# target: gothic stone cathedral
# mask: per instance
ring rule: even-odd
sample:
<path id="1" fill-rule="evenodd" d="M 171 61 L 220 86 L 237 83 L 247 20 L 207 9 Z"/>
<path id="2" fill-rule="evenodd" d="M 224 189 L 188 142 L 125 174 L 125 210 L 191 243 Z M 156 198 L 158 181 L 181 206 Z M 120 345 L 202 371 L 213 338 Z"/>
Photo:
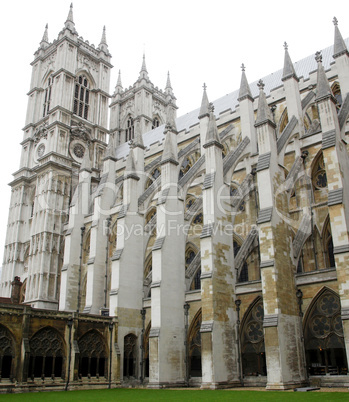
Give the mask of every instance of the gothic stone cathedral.
<path id="1" fill-rule="evenodd" d="M 53 44 L 48 42 L 47 28 L 34 57 L 20 166 L 14 174 L 0 289 L 0 390 L 19 390 L 117 386 L 124 384 L 143 384 L 149 387 L 197 386 L 211 389 L 244 385 L 283 390 L 307 385 L 348 386 L 349 328 L 349 63 L 348 40 L 344 40 L 334 19 L 334 45 L 293 64 L 286 43 L 283 69 L 254 83 L 248 82 L 243 65 L 240 88 L 210 104 L 205 85 L 200 108 L 179 118 L 169 75 L 164 91 L 151 83 L 144 58 L 140 74 L 133 86 L 123 89 L 120 74 L 113 95 L 109 94 L 111 59 L 104 30 L 98 48 L 77 35 L 71 7 L 64 27 Z"/>

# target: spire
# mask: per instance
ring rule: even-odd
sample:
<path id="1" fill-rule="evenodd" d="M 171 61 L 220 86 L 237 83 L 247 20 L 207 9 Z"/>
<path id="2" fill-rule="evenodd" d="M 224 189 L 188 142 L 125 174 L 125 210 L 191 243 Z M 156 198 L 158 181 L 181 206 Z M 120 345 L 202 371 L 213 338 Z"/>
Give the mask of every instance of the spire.
<path id="1" fill-rule="evenodd" d="M 103 30 L 100 44 L 98 45 L 98 49 L 99 49 L 105 52 L 106 53 L 108 53 L 108 47 L 106 39 L 106 28 L 104 25 Z"/>
<path id="2" fill-rule="evenodd" d="M 239 95 L 238 100 L 239 102 L 246 98 L 248 98 L 253 101 L 253 99 L 249 84 L 248 83 L 245 72 L 245 65 L 243 64 L 241 65 L 242 73 L 240 87 Z"/>
<path id="3" fill-rule="evenodd" d="M 82 162 L 80 166 L 80 172 L 85 171 L 92 172 L 91 163 L 89 155 L 89 150 L 87 149 L 85 149 L 85 151 Z"/>
<path id="4" fill-rule="evenodd" d="M 48 33 L 48 24 L 46 24 L 44 33 L 42 39 L 40 43 L 40 47 L 42 48 L 46 48 L 49 44 Z"/>
<path id="5" fill-rule="evenodd" d="M 264 90 L 264 82 L 261 80 L 259 80 L 257 85 L 259 88 L 259 98 L 257 114 L 255 125 L 259 125 L 264 123 L 269 122 L 275 125 L 273 121 L 272 115 L 269 107 L 267 103 L 266 96 Z"/>
<path id="6" fill-rule="evenodd" d="M 204 149 L 211 145 L 216 145 L 222 148 L 223 148 L 222 144 L 220 142 L 216 121 L 216 119 L 214 113 L 214 107 L 212 103 L 209 103 L 208 109 L 209 113 L 209 120 L 208 127 L 206 135 L 206 140 L 204 145 Z"/>
<path id="7" fill-rule="evenodd" d="M 349 55 L 348 50 L 341 34 L 338 27 L 338 21 L 336 17 L 334 17 L 333 22 L 335 27 L 334 44 L 333 58 L 336 58 L 343 54 L 347 53 L 347 55 Z"/>
<path id="8" fill-rule="evenodd" d="M 143 79 L 148 79 L 148 74 L 145 61 L 145 55 L 143 52 L 143 58 L 142 65 L 139 78 L 140 79 L 145 78 Z"/>
<path id="9" fill-rule="evenodd" d="M 73 3 L 71 3 L 70 6 L 70 8 L 67 19 L 65 23 L 65 28 L 66 28 L 72 31 L 72 32 L 76 32 L 75 29 L 75 24 L 73 18 Z"/>
<path id="10" fill-rule="evenodd" d="M 298 82 L 299 80 L 297 76 L 292 62 L 288 51 L 288 46 L 286 42 L 284 42 L 285 53 L 284 60 L 284 65 L 283 72 L 282 81 L 284 81 L 288 79 L 294 77 Z"/>
<path id="11" fill-rule="evenodd" d="M 203 85 L 203 95 L 202 99 L 201 106 L 198 118 L 200 119 L 206 116 L 209 116 L 209 103 L 207 94 L 206 89 L 207 87 L 205 83 Z"/>
<path id="12" fill-rule="evenodd" d="M 315 55 L 315 60 L 316 60 L 318 64 L 317 75 L 317 84 L 316 97 L 316 101 L 318 101 L 324 98 L 331 97 L 333 96 L 332 93 L 324 68 L 322 64 L 322 57 L 321 52 L 317 51 Z"/>

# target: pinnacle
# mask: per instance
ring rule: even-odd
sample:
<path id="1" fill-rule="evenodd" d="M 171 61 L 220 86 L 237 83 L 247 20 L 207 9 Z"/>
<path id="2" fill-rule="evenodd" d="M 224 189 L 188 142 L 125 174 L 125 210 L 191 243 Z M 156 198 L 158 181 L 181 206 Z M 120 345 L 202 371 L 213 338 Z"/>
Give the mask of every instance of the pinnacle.
<path id="1" fill-rule="evenodd" d="M 331 97 L 332 93 L 324 68 L 322 64 L 322 57 L 321 52 L 317 51 L 315 55 L 315 58 L 318 64 L 317 77 L 317 85 L 316 96 L 316 100 L 320 100 L 324 98 Z"/>
<path id="2" fill-rule="evenodd" d="M 203 94 L 200 111 L 199 114 L 199 119 L 201 118 L 209 115 L 209 102 L 206 90 L 207 87 L 205 83 L 203 85 Z"/>
<path id="3" fill-rule="evenodd" d="M 335 28 L 334 43 L 333 58 L 336 58 L 343 54 L 345 54 L 349 55 L 348 50 L 342 36 L 338 27 L 338 21 L 336 17 L 334 17 L 333 21 Z"/>
<path id="4" fill-rule="evenodd" d="M 223 147 L 220 141 L 218 133 L 218 130 L 214 113 L 214 107 L 212 103 L 209 103 L 208 109 L 209 115 L 209 120 L 204 148 L 212 144 L 214 144 L 222 148 Z"/>
<path id="5" fill-rule="evenodd" d="M 48 34 L 48 24 L 46 24 L 44 32 L 42 39 L 40 43 L 40 44 L 42 48 L 44 44 L 48 44 L 49 43 Z"/>
<path id="6" fill-rule="evenodd" d="M 286 42 L 284 42 L 285 54 L 284 61 L 284 65 L 283 72 L 282 81 L 284 81 L 288 79 L 293 77 L 294 78 L 298 81 L 298 77 L 297 76 L 292 62 L 288 51 L 288 46 Z"/>
<path id="7" fill-rule="evenodd" d="M 259 94 L 259 98 L 257 114 L 255 125 L 266 123 L 264 122 L 272 122 L 274 125 L 272 115 L 269 107 L 267 103 L 266 96 L 264 90 L 264 82 L 261 80 L 259 80 L 257 86 L 258 86 L 260 91 Z"/>
<path id="8" fill-rule="evenodd" d="M 75 33 L 75 25 L 73 17 L 73 2 L 72 4 L 71 2 L 70 7 L 66 22 L 65 23 L 65 28 L 69 29 L 70 30 Z"/>
<path id="9" fill-rule="evenodd" d="M 245 65 L 243 64 L 241 65 L 242 73 L 240 87 L 238 100 L 240 101 L 246 98 L 246 97 L 252 100 L 253 100 L 252 94 L 246 76 L 245 69 Z"/>
<path id="10" fill-rule="evenodd" d="M 106 28 L 104 25 L 101 39 L 100 45 L 102 44 L 107 45 L 106 36 Z"/>
<path id="11" fill-rule="evenodd" d="M 87 170 L 87 171 L 91 171 L 91 163 L 89 155 L 89 153 L 88 149 L 86 149 L 84 154 L 82 162 L 80 167 L 80 171 Z"/>
<path id="12" fill-rule="evenodd" d="M 164 89 L 172 89 L 171 83 L 170 80 L 170 72 L 168 71 L 167 77 L 166 88 Z"/>
<path id="13" fill-rule="evenodd" d="M 139 79 L 145 78 L 146 79 L 148 78 L 148 74 L 146 66 L 145 58 L 145 54 L 143 52 L 143 58 L 142 65 L 140 73 Z"/>

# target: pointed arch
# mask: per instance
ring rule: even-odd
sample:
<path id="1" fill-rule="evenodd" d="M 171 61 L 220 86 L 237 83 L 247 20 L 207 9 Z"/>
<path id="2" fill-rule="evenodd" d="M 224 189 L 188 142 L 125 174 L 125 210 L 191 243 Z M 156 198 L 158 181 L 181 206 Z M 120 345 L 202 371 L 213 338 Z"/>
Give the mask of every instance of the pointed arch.
<path id="1" fill-rule="evenodd" d="M 332 268 L 336 266 L 334 253 L 334 247 L 333 243 L 332 234 L 329 215 L 328 215 L 324 223 L 322 233 L 322 244 L 324 252 L 325 263 L 325 267 L 330 268 Z"/>
<path id="2" fill-rule="evenodd" d="M 15 347 L 15 339 L 11 331 L 5 326 L 0 324 L 0 368 L 1 378 L 12 378 L 14 373 L 14 369 Z"/>
<path id="3" fill-rule="evenodd" d="M 33 378 L 38 377 L 59 377 L 64 378 L 64 370 L 66 351 L 66 347 L 65 342 L 60 333 L 54 327 L 47 326 L 37 331 L 29 340 L 30 351 L 29 370 L 29 377 Z"/>
<path id="4" fill-rule="evenodd" d="M 200 329 L 202 321 L 202 312 L 201 307 L 195 315 L 192 321 L 188 331 L 188 337 L 187 341 L 189 346 L 189 373 L 191 377 L 202 377 L 201 354 L 201 336 Z"/>
<path id="5" fill-rule="evenodd" d="M 123 374 L 123 378 L 127 377 L 128 378 L 137 376 L 136 370 L 137 352 L 137 347 L 136 349 L 137 341 L 137 336 L 132 333 L 128 333 L 124 338 L 124 355 Z"/>
<path id="6" fill-rule="evenodd" d="M 242 368 L 244 376 L 259 375 L 266 376 L 266 368 L 265 349 L 264 338 L 263 323 L 264 315 L 263 300 L 261 296 L 258 296 L 251 304 L 245 313 L 241 323 L 240 339 L 241 345 Z"/>
<path id="7" fill-rule="evenodd" d="M 107 364 L 108 360 L 107 353 L 107 348 L 106 343 L 102 335 L 96 330 L 94 329 L 89 331 L 82 335 L 78 341 L 79 353 L 80 351 L 79 360 L 79 377 L 89 377 L 87 378 L 104 376 L 107 377 Z"/>
<path id="8" fill-rule="evenodd" d="M 327 287 L 323 287 L 313 299 L 306 312 L 304 319 L 304 341 L 308 371 L 310 375 L 343 374 L 347 374 L 348 367 L 341 316 L 341 305 L 339 296 L 331 289 Z"/>

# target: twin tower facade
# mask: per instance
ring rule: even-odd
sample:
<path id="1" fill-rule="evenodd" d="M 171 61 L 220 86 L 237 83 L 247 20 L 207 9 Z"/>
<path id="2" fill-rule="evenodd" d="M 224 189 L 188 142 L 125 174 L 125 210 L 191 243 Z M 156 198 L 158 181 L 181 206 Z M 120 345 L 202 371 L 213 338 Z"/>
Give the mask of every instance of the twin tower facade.
<path id="1" fill-rule="evenodd" d="M 249 85 L 243 66 L 240 89 L 210 104 L 205 85 L 200 108 L 179 118 L 169 75 L 163 91 L 151 84 L 144 59 L 135 85 L 123 90 L 120 74 L 113 94 L 109 95 L 111 60 L 104 29 L 98 48 L 83 40 L 77 33 L 71 7 L 65 26 L 52 44 L 46 29 L 32 64 L 32 75 L 19 171 L 14 176 L 0 289 L 1 301 L 12 300 L 12 304 L 0 304 L 5 320 L 1 322 L 0 333 L 11 347 L 3 353 L 2 372 L 24 384 L 52 374 L 52 383 L 59 387 L 58 377 L 79 387 L 89 382 L 116 384 L 133 380 L 147 383 L 149 387 L 196 385 L 206 388 L 261 385 L 271 389 L 287 389 L 309 384 L 347 385 L 349 346 L 349 190 L 348 122 L 349 110 L 349 51 L 335 21 L 334 47 L 298 62 L 295 69 L 286 44 L 283 70 Z M 35 346 L 44 338 L 59 345 L 59 352 Z M 90 354 L 87 345 L 99 344 L 100 350 Z M 18 320 L 9 319 L 15 308 Z"/>

